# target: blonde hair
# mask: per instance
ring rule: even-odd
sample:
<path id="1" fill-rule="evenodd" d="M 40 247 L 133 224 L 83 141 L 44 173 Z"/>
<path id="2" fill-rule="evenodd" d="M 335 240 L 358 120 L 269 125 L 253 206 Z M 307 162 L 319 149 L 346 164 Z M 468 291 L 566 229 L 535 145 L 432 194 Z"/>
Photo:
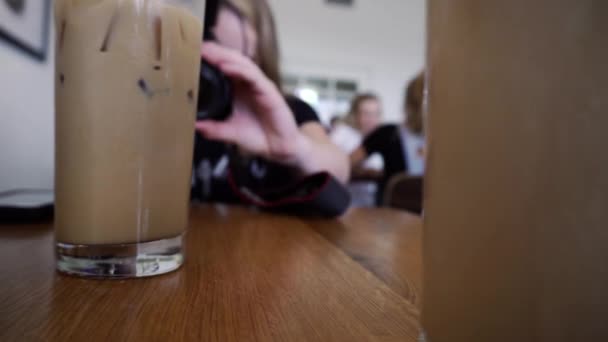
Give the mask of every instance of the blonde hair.
<path id="1" fill-rule="evenodd" d="M 255 61 L 268 78 L 274 82 L 280 90 L 281 88 L 281 79 L 279 63 L 280 58 L 279 47 L 276 31 L 276 27 L 271 8 L 266 0 L 223 0 L 230 6 L 237 10 L 252 26 L 256 32 L 257 36 L 257 41 Z"/>

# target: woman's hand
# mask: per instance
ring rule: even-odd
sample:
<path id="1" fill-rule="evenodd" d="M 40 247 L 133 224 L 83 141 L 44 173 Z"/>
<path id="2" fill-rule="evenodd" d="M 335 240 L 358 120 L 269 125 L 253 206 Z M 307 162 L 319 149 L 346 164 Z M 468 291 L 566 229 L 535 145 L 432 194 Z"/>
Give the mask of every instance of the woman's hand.
<path id="1" fill-rule="evenodd" d="M 232 114 L 226 122 L 207 121 L 197 122 L 196 127 L 206 138 L 234 144 L 244 151 L 276 161 L 288 164 L 297 164 L 297 156 L 304 144 L 293 115 L 283 96 L 272 81 L 268 79 L 254 62 L 237 51 L 226 48 L 214 43 L 204 42 L 202 48 L 202 57 L 210 63 L 216 66 L 225 74 L 233 80 L 234 92 L 234 108 Z"/>
<path id="2" fill-rule="evenodd" d="M 278 88 L 260 69 L 254 62 L 237 51 L 223 47 L 215 43 L 205 42 L 202 47 L 201 54 L 204 59 L 218 68 L 233 81 L 234 92 L 233 113 L 226 122 L 204 121 L 196 123 L 196 129 L 207 138 L 237 145 L 243 151 L 296 168 L 304 174 L 310 174 L 321 171 L 329 171 L 342 181 L 347 181 L 349 174 L 348 158 L 329 139 L 319 123 L 309 123 L 298 128 L 291 110 Z"/>

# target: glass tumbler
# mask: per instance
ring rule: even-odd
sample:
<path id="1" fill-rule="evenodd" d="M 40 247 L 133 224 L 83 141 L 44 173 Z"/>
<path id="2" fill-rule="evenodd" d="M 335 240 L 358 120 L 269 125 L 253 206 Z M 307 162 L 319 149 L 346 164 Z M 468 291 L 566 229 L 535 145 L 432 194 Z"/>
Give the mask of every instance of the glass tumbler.
<path id="1" fill-rule="evenodd" d="M 169 272 L 180 267 L 184 259 L 183 251 L 184 235 L 187 229 L 195 115 L 197 103 L 202 31 L 201 15 L 196 15 L 179 1 L 149 0 L 59 0 L 55 2 L 56 34 L 56 158 L 55 181 L 56 201 L 55 222 L 57 267 L 60 272 L 87 277 L 114 278 L 145 277 Z M 204 0 L 197 4 L 204 9 Z"/>

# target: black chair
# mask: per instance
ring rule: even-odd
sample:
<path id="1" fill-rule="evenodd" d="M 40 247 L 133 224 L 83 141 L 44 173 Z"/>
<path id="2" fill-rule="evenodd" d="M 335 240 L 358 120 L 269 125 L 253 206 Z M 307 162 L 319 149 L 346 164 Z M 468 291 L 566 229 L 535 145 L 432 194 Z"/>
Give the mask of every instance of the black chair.
<path id="1" fill-rule="evenodd" d="M 382 205 L 388 207 L 406 210 L 413 213 L 420 214 L 422 213 L 423 195 L 423 177 L 417 176 L 412 176 L 405 173 L 401 173 L 392 176 L 386 186 Z"/>

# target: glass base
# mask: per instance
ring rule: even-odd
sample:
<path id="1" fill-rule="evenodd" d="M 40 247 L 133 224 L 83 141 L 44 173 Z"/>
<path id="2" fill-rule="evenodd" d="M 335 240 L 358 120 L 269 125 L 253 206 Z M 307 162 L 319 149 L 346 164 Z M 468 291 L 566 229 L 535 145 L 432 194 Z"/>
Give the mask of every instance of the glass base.
<path id="1" fill-rule="evenodd" d="M 184 234 L 174 238 L 159 240 L 150 242 L 130 244 L 102 245 L 76 245 L 57 242 L 56 246 L 57 262 L 57 268 L 59 272 L 82 277 L 94 278 L 117 279 L 146 277 L 164 274 L 176 270 L 182 265 L 184 259 L 183 252 L 183 246 Z"/>

